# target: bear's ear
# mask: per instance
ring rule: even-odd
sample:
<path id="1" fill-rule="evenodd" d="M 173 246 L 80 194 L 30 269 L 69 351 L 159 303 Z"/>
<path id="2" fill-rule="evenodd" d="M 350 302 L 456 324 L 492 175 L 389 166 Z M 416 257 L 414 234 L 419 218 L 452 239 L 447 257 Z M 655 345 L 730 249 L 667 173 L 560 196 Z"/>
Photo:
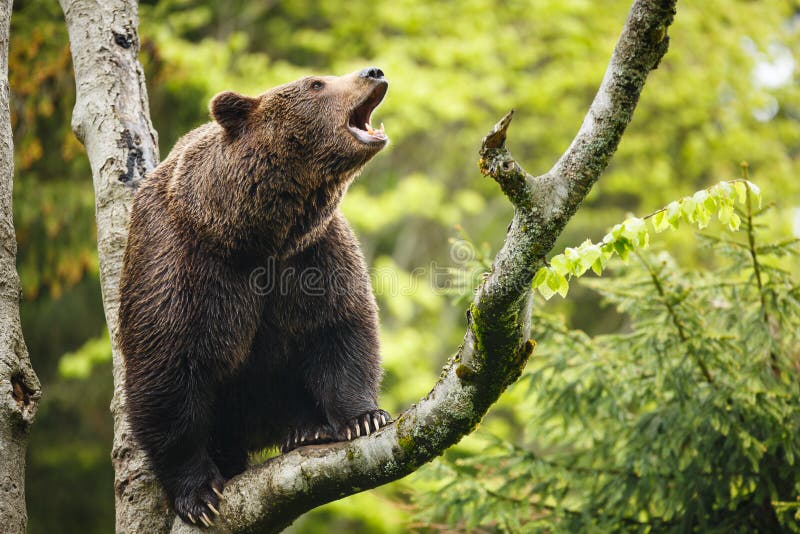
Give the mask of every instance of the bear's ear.
<path id="1" fill-rule="evenodd" d="M 258 106 L 258 99 L 249 97 L 231 91 L 228 91 L 217 94 L 211 101 L 210 106 L 210 111 L 213 118 L 231 135 L 235 136 L 239 134 L 246 123 L 248 116 Z"/>

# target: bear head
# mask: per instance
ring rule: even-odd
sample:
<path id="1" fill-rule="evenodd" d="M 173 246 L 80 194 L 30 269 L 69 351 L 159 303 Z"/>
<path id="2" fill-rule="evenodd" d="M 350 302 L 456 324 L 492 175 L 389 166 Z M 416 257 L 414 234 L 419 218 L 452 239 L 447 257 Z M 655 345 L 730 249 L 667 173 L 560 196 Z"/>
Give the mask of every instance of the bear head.
<path id="1" fill-rule="evenodd" d="M 206 248 L 221 256 L 233 256 L 245 252 L 261 257 L 266 255 L 283 257 L 305 248 L 324 232 L 349 184 L 365 164 L 389 142 L 382 128 L 375 129 L 370 124 L 372 113 L 386 95 L 388 84 L 379 68 L 372 67 L 344 76 L 312 76 L 276 87 L 255 98 L 228 91 L 216 95 L 209 105 L 214 122 L 197 128 L 179 140 L 167 158 L 152 174 L 165 176 L 165 180 L 149 179 L 152 188 L 163 187 L 171 218 Z"/>
<path id="2" fill-rule="evenodd" d="M 382 128 L 374 128 L 370 123 L 372 112 L 382 102 L 389 85 L 381 69 L 371 67 L 343 76 L 310 76 L 276 87 L 257 97 L 250 97 L 229 91 L 218 94 L 212 100 L 210 106 L 211 115 L 223 129 L 230 142 L 246 144 L 251 150 L 266 146 L 282 165 L 281 171 L 310 180 L 329 179 L 340 180 L 350 178 L 372 157 L 389 142 Z"/>

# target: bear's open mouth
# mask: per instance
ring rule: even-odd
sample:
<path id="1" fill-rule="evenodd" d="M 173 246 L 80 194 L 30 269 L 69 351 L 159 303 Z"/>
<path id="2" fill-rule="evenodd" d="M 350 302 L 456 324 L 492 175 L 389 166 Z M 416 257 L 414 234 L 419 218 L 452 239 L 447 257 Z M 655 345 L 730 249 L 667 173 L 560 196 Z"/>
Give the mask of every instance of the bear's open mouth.
<path id="1" fill-rule="evenodd" d="M 371 115 L 374 110 L 381 102 L 387 92 L 388 84 L 384 81 L 378 84 L 367 96 L 350 114 L 347 126 L 348 129 L 358 141 L 366 144 L 385 143 L 388 139 L 384 132 L 383 124 L 378 128 L 373 128 L 370 122 Z"/>

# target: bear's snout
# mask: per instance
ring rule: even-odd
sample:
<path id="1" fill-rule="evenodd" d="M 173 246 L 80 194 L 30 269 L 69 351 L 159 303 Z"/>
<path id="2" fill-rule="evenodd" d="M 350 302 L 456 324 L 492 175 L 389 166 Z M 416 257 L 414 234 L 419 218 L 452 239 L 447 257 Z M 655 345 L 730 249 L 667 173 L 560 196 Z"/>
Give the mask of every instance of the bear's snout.
<path id="1" fill-rule="evenodd" d="M 370 78 L 379 80 L 383 79 L 384 75 L 383 71 L 380 68 L 372 66 L 374 67 L 368 67 L 363 69 L 359 72 L 359 76 L 363 78 Z"/>

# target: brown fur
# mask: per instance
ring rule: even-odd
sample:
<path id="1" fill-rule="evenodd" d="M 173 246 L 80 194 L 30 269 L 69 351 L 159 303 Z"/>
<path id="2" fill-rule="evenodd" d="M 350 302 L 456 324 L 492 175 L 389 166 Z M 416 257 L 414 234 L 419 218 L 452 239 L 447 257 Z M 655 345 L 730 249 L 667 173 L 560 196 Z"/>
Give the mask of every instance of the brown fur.
<path id="1" fill-rule="evenodd" d="M 135 197 L 121 283 L 120 344 L 126 360 L 126 390 L 131 427 L 182 518 L 195 521 L 219 505 L 214 490 L 246 467 L 247 452 L 280 443 L 286 451 L 300 444 L 346 439 L 385 423 L 389 416 L 376 406 L 381 373 L 377 333 L 377 309 L 358 242 L 337 207 L 348 186 L 365 163 L 385 145 L 385 141 L 363 143 L 347 130 L 355 109 L 369 99 L 370 107 L 382 98 L 386 84 L 377 68 L 341 77 L 309 77 L 273 89 L 253 99 L 225 91 L 211 101 L 211 113 L 215 120 L 186 134 L 144 182 Z M 273 284 L 272 290 L 253 286 L 254 280 Z"/>

